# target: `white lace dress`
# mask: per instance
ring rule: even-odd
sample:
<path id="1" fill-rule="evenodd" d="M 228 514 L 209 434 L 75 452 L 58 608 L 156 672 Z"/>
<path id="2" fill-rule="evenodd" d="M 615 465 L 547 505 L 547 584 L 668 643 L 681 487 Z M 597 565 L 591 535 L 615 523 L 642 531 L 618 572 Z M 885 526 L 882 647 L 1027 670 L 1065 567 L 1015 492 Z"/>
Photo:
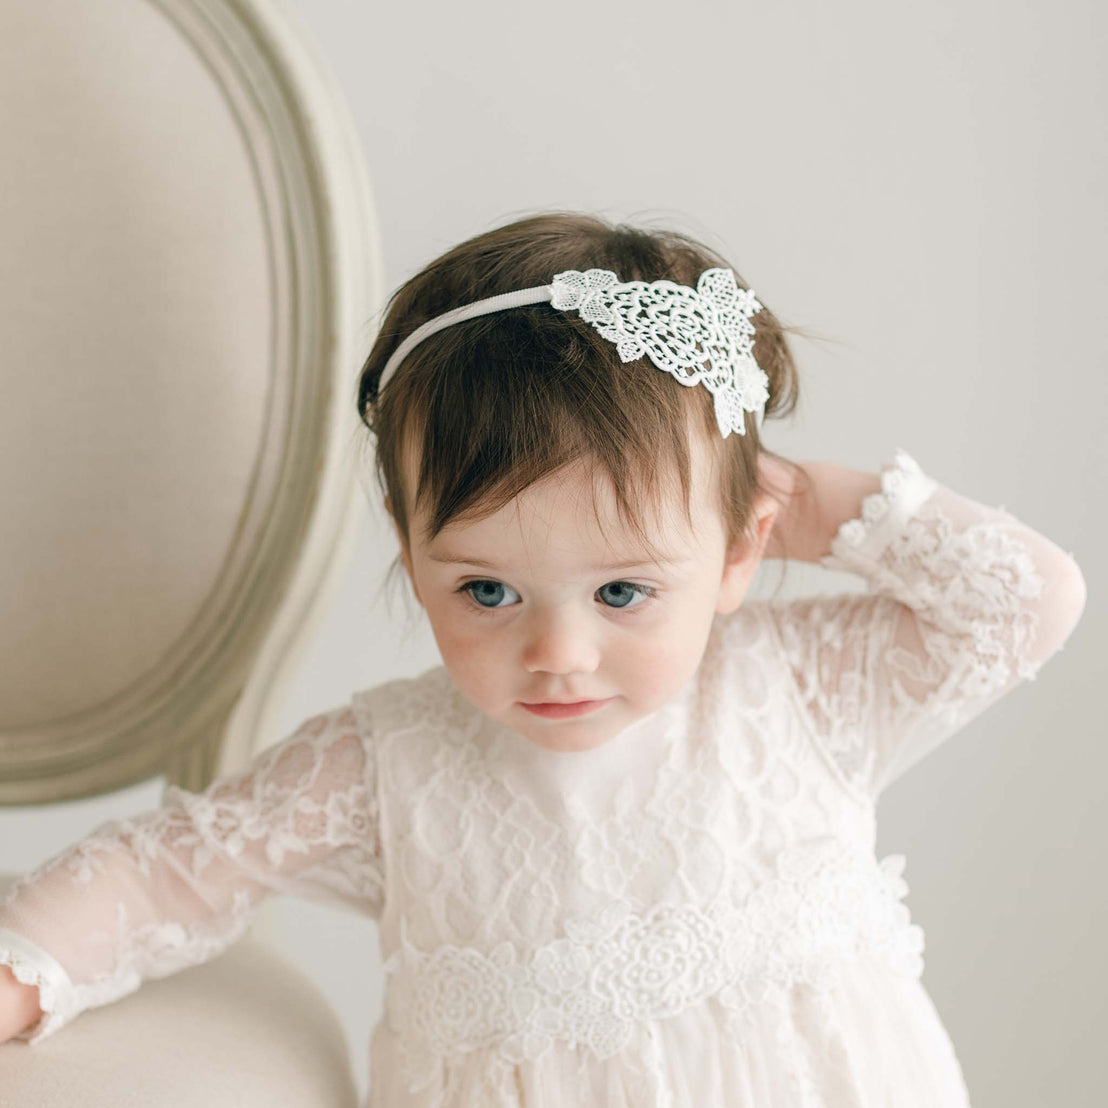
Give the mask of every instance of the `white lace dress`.
<path id="1" fill-rule="evenodd" d="M 702 664 L 678 699 L 589 753 L 547 752 L 480 714 L 460 695 L 443 667 L 354 694 L 350 703 L 314 717 L 238 776 L 217 780 L 201 795 L 170 787 L 160 810 L 105 824 L 19 881 L 0 910 L 0 955 L 20 980 L 39 984 L 44 1017 L 20 1037 L 36 1044 L 86 1008 L 109 1003 L 151 979 L 212 958 L 242 936 L 260 899 L 277 891 L 347 905 L 376 919 L 387 972 L 386 1013 L 372 1036 L 370 1107 L 647 1108 L 955 1108 L 969 1103 L 955 1052 L 921 980 L 923 934 L 908 918 L 902 854 L 875 859 L 875 801 L 884 787 L 1057 652 L 1081 614 L 1085 585 L 1072 557 L 1004 511 L 973 502 L 934 482 L 901 450 L 857 519 L 842 526 L 824 563 L 862 576 L 869 591 L 793 599 L 750 600 L 733 616 L 717 616 Z"/>

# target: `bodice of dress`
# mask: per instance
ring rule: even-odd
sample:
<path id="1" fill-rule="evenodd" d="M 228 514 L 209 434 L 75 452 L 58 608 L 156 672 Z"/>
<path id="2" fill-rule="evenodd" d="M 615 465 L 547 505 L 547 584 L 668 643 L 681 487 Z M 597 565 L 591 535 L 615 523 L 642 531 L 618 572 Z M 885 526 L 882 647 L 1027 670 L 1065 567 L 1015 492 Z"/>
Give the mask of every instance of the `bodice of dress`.
<path id="1" fill-rule="evenodd" d="M 1072 557 L 1004 511 L 978 504 L 936 483 L 900 450 L 858 516 L 841 527 L 823 564 L 859 575 L 866 592 L 754 601 L 715 621 L 700 667 L 676 699 L 591 752 L 545 751 L 479 713 L 460 695 L 443 666 L 355 693 L 350 703 L 312 718 L 242 774 L 219 780 L 200 795 L 171 787 L 159 811 L 109 823 L 20 880 L 0 909 L 0 960 L 40 988 L 44 1018 L 20 1037 L 36 1043 L 88 1007 L 118 998 L 152 978 L 213 957 L 244 932 L 261 898 L 278 891 L 336 903 L 377 918 L 387 979 L 386 1020 L 375 1032 L 374 1062 L 394 1062 L 404 1088 L 427 1106 L 443 1104 L 455 1070 L 478 1051 L 504 1104 L 517 1067 L 569 1051 L 577 1058 L 607 1059 L 657 1042 L 657 1024 L 710 1005 L 736 1049 L 803 984 L 819 1005 L 846 965 L 914 980 L 922 971 L 923 934 L 905 907 L 904 857 L 875 858 L 875 801 L 887 785 L 1040 666 L 1065 641 L 1083 607 L 1083 579 Z M 813 1083 L 797 1070 L 797 1099 Z"/>
<path id="2" fill-rule="evenodd" d="M 716 622 L 699 673 L 678 699 L 592 752 L 548 752 L 473 711 L 442 670 L 354 695 L 363 730 L 379 736 L 376 755 L 387 876 L 380 930 L 388 977 L 387 1009 L 398 1036 L 406 1078 L 416 1090 L 443 1081 L 442 1063 L 493 1042 L 504 1067 L 541 1056 L 555 1045 L 586 1049 L 598 1059 L 626 1050 L 638 1023 L 671 1015 L 712 998 L 723 1007 L 736 1040 L 742 1040 L 744 1013 L 784 994 L 795 981 L 827 982 L 841 960 L 867 952 L 898 972 L 920 975 L 923 932 L 908 921 L 901 855 L 875 861 L 873 803 L 848 792 L 807 734 L 781 665 L 781 642 L 763 607 L 751 605 L 745 618 Z M 453 720 L 444 731 L 426 726 L 429 716 Z"/>

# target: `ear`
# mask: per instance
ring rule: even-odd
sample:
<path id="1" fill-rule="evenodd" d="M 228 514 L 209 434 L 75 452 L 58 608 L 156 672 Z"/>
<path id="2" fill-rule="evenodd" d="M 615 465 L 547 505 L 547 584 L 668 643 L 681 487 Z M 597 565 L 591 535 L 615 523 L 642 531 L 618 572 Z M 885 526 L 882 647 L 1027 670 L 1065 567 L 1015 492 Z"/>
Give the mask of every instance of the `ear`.
<path id="1" fill-rule="evenodd" d="M 735 543 L 728 552 L 724 565 L 716 611 L 725 614 L 736 611 L 741 605 L 760 562 L 780 509 L 780 503 L 767 494 L 761 494 L 754 504 L 754 520 L 756 524 L 756 532 L 752 538 Z"/>

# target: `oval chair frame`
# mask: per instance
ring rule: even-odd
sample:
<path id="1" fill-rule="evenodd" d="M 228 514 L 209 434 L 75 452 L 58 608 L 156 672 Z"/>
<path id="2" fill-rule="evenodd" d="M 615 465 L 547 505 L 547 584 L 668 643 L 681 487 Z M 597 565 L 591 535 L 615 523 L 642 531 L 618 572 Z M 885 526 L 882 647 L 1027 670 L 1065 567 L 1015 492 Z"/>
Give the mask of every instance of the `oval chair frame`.
<path id="1" fill-rule="evenodd" d="M 178 29 L 218 84 L 248 153 L 264 218 L 271 293 L 270 393 L 253 471 L 232 541 L 215 580 L 182 634 L 145 674 L 106 700 L 76 714 L 0 731 L 0 804 L 44 804 L 104 794 L 164 773 L 167 784 L 202 791 L 215 777 L 244 769 L 262 746 L 279 740 L 280 691 L 310 641 L 352 548 L 367 502 L 350 448 L 367 432 L 356 414 L 356 372 L 373 337 L 384 286 L 378 228 L 367 169 L 352 119 L 334 79 L 299 27 L 268 0 L 148 0 Z"/>

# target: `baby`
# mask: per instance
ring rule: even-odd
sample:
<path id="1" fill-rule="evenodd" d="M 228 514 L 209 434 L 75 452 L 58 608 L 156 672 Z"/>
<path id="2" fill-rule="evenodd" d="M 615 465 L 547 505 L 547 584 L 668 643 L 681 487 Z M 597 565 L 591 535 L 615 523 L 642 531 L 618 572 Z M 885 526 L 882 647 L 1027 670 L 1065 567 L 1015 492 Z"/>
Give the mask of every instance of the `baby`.
<path id="1" fill-rule="evenodd" d="M 395 292 L 359 380 L 358 409 L 376 439 L 376 468 L 408 581 L 431 624 L 443 665 L 357 692 L 199 794 L 171 786 L 161 809 L 105 825 L 19 880 L 0 909 L 0 1036 L 37 1043 L 85 1010 L 216 954 L 244 935 L 261 900 L 277 891 L 341 905 L 377 920 L 386 976 L 386 1014 L 373 1031 L 369 1106 L 456 1106 L 897 1104 L 898 1108 L 966 1108 L 968 1097 L 953 1047 L 921 982 L 923 932 L 908 919 L 902 855 L 875 858 L 876 799 L 891 782 L 1020 682 L 1030 680 L 1069 636 L 1084 609 L 1084 579 L 1072 557 L 1012 516 L 942 486 L 901 449 L 878 473 L 777 457 L 763 442 L 763 422 L 792 412 L 799 386 L 784 327 L 723 258 L 681 233 L 612 225 L 587 214 L 551 211 L 475 236 L 434 261 Z M 858 574 L 867 591 L 792 599 L 747 599 L 762 558 L 788 557 Z"/>

